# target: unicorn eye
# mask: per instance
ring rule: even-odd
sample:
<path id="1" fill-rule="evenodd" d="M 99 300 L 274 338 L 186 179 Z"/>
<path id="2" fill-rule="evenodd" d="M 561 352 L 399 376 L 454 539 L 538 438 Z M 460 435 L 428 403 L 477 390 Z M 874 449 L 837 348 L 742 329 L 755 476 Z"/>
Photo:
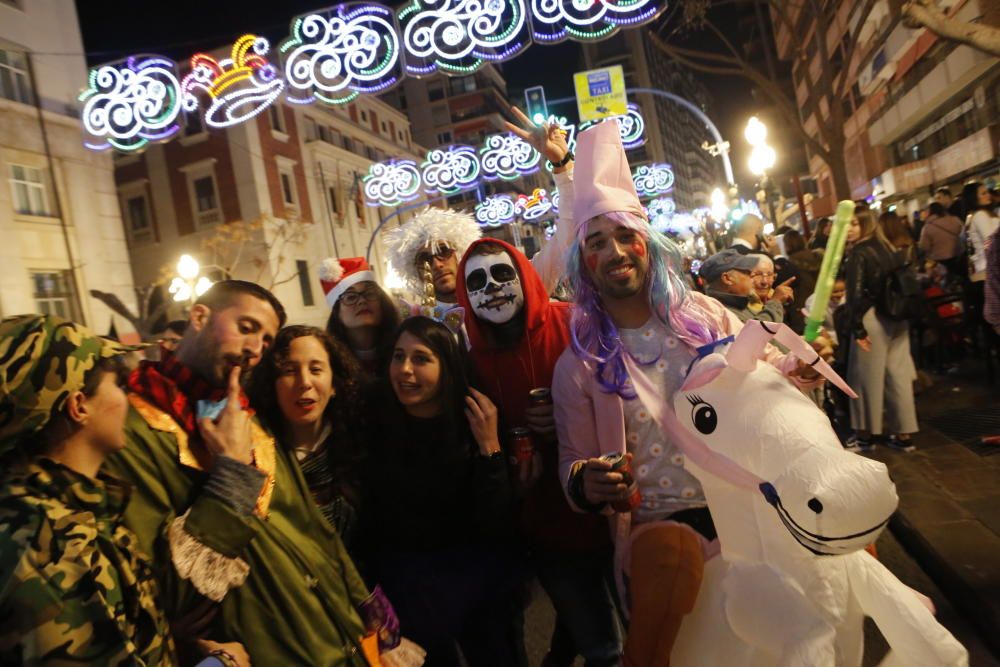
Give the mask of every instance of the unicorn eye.
<path id="1" fill-rule="evenodd" d="M 707 435 L 714 432 L 718 424 L 718 419 L 717 414 L 713 406 L 703 401 L 699 401 L 692 406 L 692 421 L 696 429 L 703 434 Z"/>

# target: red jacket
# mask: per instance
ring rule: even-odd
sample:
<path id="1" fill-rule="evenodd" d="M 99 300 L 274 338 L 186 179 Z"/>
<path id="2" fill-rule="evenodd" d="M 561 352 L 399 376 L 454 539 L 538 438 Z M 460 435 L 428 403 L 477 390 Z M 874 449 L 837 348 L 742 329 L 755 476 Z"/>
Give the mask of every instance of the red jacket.
<path id="1" fill-rule="evenodd" d="M 465 323 L 471 347 L 470 354 L 484 391 L 497 406 L 505 428 L 526 426 L 525 411 L 528 406 L 528 391 L 538 387 L 551 387 L 555 364 L 570 342 L 570 304 L 550 301 L 541 279 L 527 257 L 510 245 L 500 240 L 484 238 L 473 243 L 459 264 L 456 293 L 459 304 L 465 309 Z M 517 346 L 509 348 L 497 348 L 484 333 L 484 324 L 476 317 L 466 292 L 464 279 L 466 260 L 476 246 L 487 241 L 503 246 L 518 270 L 524 294 L 525 332 Z M 536 438 L 536 445 L 542 454 L 543 470 L 541 479 L 527 494 L 522 508 L 521 527 L 528 539 L 541 545 L 576 550 L 589 550 L 610 543 L 606 521 L 603 517 L 576 513 L 569 507 L 558 478 L 558 446 L 555 440 L 546 441 Z"/>

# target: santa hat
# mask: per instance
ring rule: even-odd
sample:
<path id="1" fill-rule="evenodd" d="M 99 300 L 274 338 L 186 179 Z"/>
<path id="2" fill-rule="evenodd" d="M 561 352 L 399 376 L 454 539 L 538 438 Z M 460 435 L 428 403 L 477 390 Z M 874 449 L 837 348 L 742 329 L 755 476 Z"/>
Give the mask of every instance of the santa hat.
<path id="1" fill-rule="evenodd" d="M 621 139 L 617 120 L 612 119 L 597 124 L 578 135 L 575 153 L 574 180 L 575 196 L 574 201 L 574 216 L 578 224 L 584 224 L 591 219 L 603 214 L 618 211 L 630 212 L 646 220 L 646 215 L 638 197 Z"/>
<path id="2" fill-rule="evenodd" d="M 435 251 L 443 245 L 452 248 L 460 259 L 472 243 L 481 237 L 482 231 L 471 214 L 453 210 L 428 207 L 409 222 L 393 230 L 386 235 L 385 241 L 393 269 L 415 290 L 421 290 L 423 283 L 421 275 L 415 264 L 416 255 L 424 248 L 429 246 Z"/>
<path id="3" fill-rule="evenodd" d="M 365 281 L 376 281 L 375 275 L 364 257 L 354 257 L 341 259 L 335 258 L 327 258 L 321 264 L 319 270 L 319 278 L 328 303 L 332 308 L 343 293 L 354 284 Z"/>

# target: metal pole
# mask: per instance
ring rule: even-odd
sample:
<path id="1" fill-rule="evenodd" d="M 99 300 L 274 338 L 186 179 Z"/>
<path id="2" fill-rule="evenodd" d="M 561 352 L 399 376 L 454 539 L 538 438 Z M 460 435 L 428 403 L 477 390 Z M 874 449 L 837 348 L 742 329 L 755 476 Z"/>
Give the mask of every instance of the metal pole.
<path id="1" fill-rule="evenodd" d="M 432 202 L 448 198 L 446 194 L 403 207 L 399 207 L 393 212 L 381 219 L 379 223 L 373 231 L 367 246 L 366 253 L 366 261 L 370 261 L 370 258 L 373 244 L 378 233 L 385 223 L 394 217 L 404 212 L 426 206 Z"/>
<path id="2" fill-rule="evenodd" d="M 330 194 L 328 186 L 325 177 L 324 163 L 320 160 L 319 166 L 321 185 L 323 189 L 323 197 L 326 202 L 326 207 L 330 229 L 334 247 L 334 253 L 336 257 L 340 257 L 339 249 L 336 234 L 335 223 L 333 219 L 333 214 L 329 200 Z M 336 189 L 333 196 L 336 197 Z M 337 182 L 339 186 L 339 177 Z"/>
<path id="3" fill-rule="evenodd" d="M 672 93 L 663 90 L 650 88 L 630 88 L 626 91 L 631 94 L 647 94 L 667 99 L 680 105 L 692 113 L 702 121 L 720 147 L 725 143 L 719 130 L 707 115 L 696 105 L 686 99 Z M 727 180 L 729 184 L 735 184 L 735 178 L 731 162 L 727 150 L 723 149 L 719 153 L 722 159 Z M 574 101 L 576 97 L 567 97 L 548 101 L 549 106 Z"/>

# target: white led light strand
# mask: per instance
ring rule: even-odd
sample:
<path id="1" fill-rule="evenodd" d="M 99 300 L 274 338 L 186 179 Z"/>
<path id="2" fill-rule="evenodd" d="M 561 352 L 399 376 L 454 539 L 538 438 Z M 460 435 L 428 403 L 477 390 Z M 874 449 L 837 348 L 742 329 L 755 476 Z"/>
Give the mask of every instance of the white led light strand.
<path id="1" fill-rule="evenodd" d="M 429 192 L 436 191 L 446 195 L 451 195 L 477 186 L 480 169 L 479 160 L 474 147 L 465 145 L 453 145 L 443 149 L 435 149 L 427 152 L 427 159 L 421 164 L 421 174 L 425 189 Z"/>
<path id="2" fill-rule="evenodd" d="M 639 196 L 643 198 L 652 197 L 667 192 L 674 186 L 674 175 L 670 165 L 658 163 L 650 165 L 643 165 L 637 168 L 633 175 L 634 184 Z"/>
<path id="3" fill-rule="evenodd" d="M 533 38 L 539 43 L 554 43 L 568 39 L 583 41 L 596 41 L 610 37 L 622 27 L 639 26 L 656 18 L 666 7 L 667 3 L 654 0 L 531 0 Z"/>
<path id="4" fill-rule="evenodd" d="M 508 195 L 499 194 L 488 197 L 479 203 L 475 209 L 475 218 L 480 225 L 494 227 L 504 224 L 511 224 L 516 218 L 516 209 L 513 199 Z"/>
<path id="5" fill-rule="evenodd" d="M 151 141 L 162 141 L 171 138 L 180 129 L 176 121 L 180 110 L 181 92 L 174 61 L 153 55 L 136 55 L 119 62 L 102 65 L 91 70 L 89 87 L 78 99 L 85 102 L 81 117 L 88 136 L 87 146 L 97 150 L 112 148 L 125 152 L 141 150 Z"/>
<path id="6" fill-rule="evenodd" d="M 512 180 L 524 175 L 536 172 L 541 158 L 540 154 L 520 138 L 512 134 L 499 134 L 489 136 L 485 139 L 484 146 L 480 149 L 482 172 L 483 178 L 487 180 L 495 180 L 499 179 Z"/>
<path id="7" fill-rule="evenodd" d="M 353 99 L 360 93 L 375 93 L 385 90 L 399 82 L 402 75 L 402 65 L 397 26 L 392 11 L 380 5 L 352 3 L 337 6 L 300 16 L 293 20 L 292 36 L 283 42 L 280 48 L 288 90 L 288 100 L 297 103 L 309 103 L 317 99 L 328 104 L 343 104 Z"/>
<path id="8" fill-rule="evenodd" d="M 418 194 L 421 184 L 421 174 L 415 163 L 409 160 L 394 160 L 386 163 L 375 163 L 370 166 L 368 174 L 362 179 L 364 192 L 368 206 L 396 206 L 404 202 L 414 200 Z"/>

